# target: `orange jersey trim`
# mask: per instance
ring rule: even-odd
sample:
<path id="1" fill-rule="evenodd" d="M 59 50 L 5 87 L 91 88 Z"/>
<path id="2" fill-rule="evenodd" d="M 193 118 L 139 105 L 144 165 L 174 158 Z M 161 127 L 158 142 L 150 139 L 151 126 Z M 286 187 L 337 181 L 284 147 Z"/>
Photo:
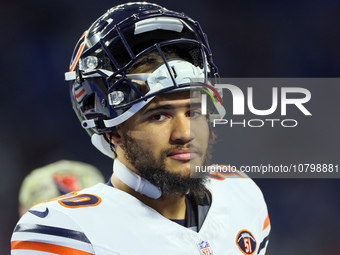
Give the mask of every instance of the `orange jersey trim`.
<path id="1" fill-rule="evenodd" d="M 44 252 L 48 252 L 56 254 L 71 255 L 93 255 L 93 253 L 91 253 L 72 248 L 53 244 L 37 242 L 29 241 L 12 241 L 11 244 L 11 249 L 13 250 L 17 249 L 28 250 L 32 250 Z"/>
<path id="2" fill-rule="evenodd" d="M 270 221 L 269 214 L 268 214 L 264 222 L 263 229 L 264 230 L 270 225 Z"/>
<path id="3" fill-rule="evenodd" d="M 236 176 L 242 178 L 244 178 L 236 169 L 228 165 L 218 165 L 214 164 L 208 167 L 214 168 L 215 166 L 220 168 L 222 170 L 220 171 L 209 171 L 208 176 L 213 179 L 217 180 L 222 181 L 229 177 Z"/>

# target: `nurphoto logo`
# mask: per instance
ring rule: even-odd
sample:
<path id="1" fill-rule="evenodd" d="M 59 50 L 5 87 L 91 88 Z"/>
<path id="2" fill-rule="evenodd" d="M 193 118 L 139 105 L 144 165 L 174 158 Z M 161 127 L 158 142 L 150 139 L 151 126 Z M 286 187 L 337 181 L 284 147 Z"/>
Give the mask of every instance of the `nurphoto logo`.
<path id="1" fill-rule="evenodd" d="M 269 124 L 272 127 L 279 125 L 283 127 L 296 127 L 298 123 L 297 119 L 287 118 L 270 118 L 270 115 L 279 113 L 282 116 L 287 116 L 287 106 L 290 105 L 306 116 L 310 116 L 312 115 L 305 105 L 311 98 L 311 94 L 308 89 L 300 87 L 271 87 L 271 97 L 266 96 L 264 99 L 262 94 L 261 98 L 257 98 L 258 101 L 262 101 L 271 102 L 271 105 L 265 109 L 257 109 L 254 105 L 254 95 L 253 91 L 257 88 L 249 87 L 246 88 L 246 95 L 237 85 L 227 84 L 215 84 L 215 88 L 216 90 L 230 93 L 232 98 L 232 114 L 234 118 L 236 116 L 239 118 L 235 119 L 212 119 L 213 127 L 220 125 L 228 125 L 231 127 L 237 126 L 250 127 L 262 127 Z M 203 115 L 207 115 L 207 94 L 202 94 L 202 98 L 201 111 Z M 246 110 L 251 114 L 258 116 L 262 118 L 242 119 L 237 116 L 244 116 L 246 114 Z M 215 100 L 210 92 L 209 95 L 213 100 L 216 107 L 223 102 L 220 100 Z M 227 109 L 227 113 L 230 114 L 230 109 Z"/>

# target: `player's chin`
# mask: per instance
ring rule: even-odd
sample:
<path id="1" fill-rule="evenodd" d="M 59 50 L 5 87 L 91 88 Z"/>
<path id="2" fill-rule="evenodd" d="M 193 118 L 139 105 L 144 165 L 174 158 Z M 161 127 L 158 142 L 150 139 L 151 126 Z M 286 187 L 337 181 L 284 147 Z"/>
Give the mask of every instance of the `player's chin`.
<path id="1" fill-rule="evenodd" d="M 198 167 L 196 166 L 201 166 L 202 164 L 202 160 L 198 157 L 196 158 L 191 160 L 181 161 L 174 161 L 170 160 L 169 162 L 168 169 L 172 169 L 172 173 L 173 172 L 179 173 L 181 176 L 185 177 L 189 177 L 196 176 L 196 171 Z"/>

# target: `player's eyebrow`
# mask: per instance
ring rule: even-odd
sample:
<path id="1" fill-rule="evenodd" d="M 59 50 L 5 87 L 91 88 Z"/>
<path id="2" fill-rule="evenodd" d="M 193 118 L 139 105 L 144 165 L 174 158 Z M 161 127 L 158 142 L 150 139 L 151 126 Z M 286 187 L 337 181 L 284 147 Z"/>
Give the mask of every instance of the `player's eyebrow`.
<path id="1" fill-rule="evenodd" d="M 146 115 L 156 111 L 163 110 L 172 110 L 177 108 L 180 106 L 175 105 L 171 104 L 166 104 L 164 105 L 160 105 L 152 107 L 151 107 L 144 112 L 143 111 L 143 115 Z M 201 107 L 201 103 L 199 102 L 195 103 L 188 103 L 183 106 L 182 106 L 179 107 L 193 108 L 199 108 Z"/>

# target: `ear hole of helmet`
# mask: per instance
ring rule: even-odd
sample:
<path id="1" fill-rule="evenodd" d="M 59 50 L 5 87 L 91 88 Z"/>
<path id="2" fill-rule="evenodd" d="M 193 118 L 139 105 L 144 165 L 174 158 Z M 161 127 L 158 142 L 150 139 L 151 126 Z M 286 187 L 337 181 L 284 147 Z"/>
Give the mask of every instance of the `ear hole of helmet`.
<path id="1" fill-rule="evenodd" d="M 93 93 L 87 97 L 84 101 L 83 106 L 84 106 L 84 110 L 87 111 L 92 109 L 95 108 L 95 94 Z"/>

